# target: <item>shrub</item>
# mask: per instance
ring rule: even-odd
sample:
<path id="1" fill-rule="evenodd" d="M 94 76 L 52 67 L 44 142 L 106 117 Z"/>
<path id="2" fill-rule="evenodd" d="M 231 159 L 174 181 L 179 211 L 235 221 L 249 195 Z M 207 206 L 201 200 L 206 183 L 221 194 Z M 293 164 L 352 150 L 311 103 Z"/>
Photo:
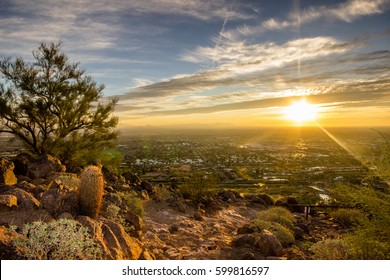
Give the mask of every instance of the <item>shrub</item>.
<path id="1" fill-rule="evenodd" d="M 263 211 L 260 211 L 257 217 L 259 220 L 263 220 L 277 223 L 284 226 L 285 227 L 292 230 L 294 226 L 295 219 L 292 213 L 286 209 L 282 207 L 273 207 Z"/>
<path id="2" fill-rule="evenodd" d="M 341 239 L 328 239 L 316 243 L 312 246 L 311 246 L 309 250 L 314 253 L 314 254 L 313 258 L 319 260 L 343 260 L 348 259 L 348 255 L 349 247 L 348 243 L 345 240 Z"/>
<path id="3" fill-rule="evenodd" d="M 198 199 L 210 195 L 215 187 L 215 183 L 216 181 L 215 176 L 205 174 L 201 172 L 194 172 L 183 184 L 179 186 L 179 191 L 185 198 L 190 199 Z"/>
<path id="4" fill-rule="evenodd" d="M 59 260 L 101 259 L 101 249 L 90 236 L 86 227 L 84 227 L 79 223 L 77 221 L 65 219 L 61 219 L 48 223 L 44 223 L 40 221 L 25 225 L 22 231 L 24 238 L 18 238 L 14 240 L 15 247 L 18 248 L 18 254 L 27 259 L 44 260 L 52 259 Z"/>
<path id="5" fill-rule="evenodd" d="M 276 222 L 260 220 L 261 219 L 257 219 L 252 221 L 250 226 L 255 229 L 259 231 L 266 230 L 268 230 L 273 233 L 284 247 L 288 246 L 289 245 L 294 242 L 294 236 L 291 230 L 280 224 Z"/>
<path id="6" fill-rule="evenodd" d="M 100 168 L 96 166 L 87 166 L 83 171 L 80 178 L 80 190 L 79 188 L 80 196 L 80 210 L 82 214 L 89 216 L 96 219 L 100 211 L 104 189 L 104 182 L 103 175 Z"/>
<path id="7" fill-rule="evenodd" d="M 172 197 L 172 195 L 168 187 L 164 186 L 158 186 L 153 189 L 154 190 L 153 193 L 156 201 L 161 202 L 159 201 L 164 201 Z"/>
<path id="8" fill-rule="evenodd" d="M 390 259 L 390 245 L 387 240 L 387 238 L 383 238 L 382 233 L 378 231 L 378 228 L 358 228 L 357 230 L 346 235 L 345 239 L 350 245 L 350 249 L 349 254 L 351 259 L 364 260 L 379 260 Z M 386 230 L 388 231 L 388 227 Z"/>
<path id="9" fill-rule="evenodd" d="M 143 217 L 144 211 L 142 200 L 135 191 L 128 191 L 130 192 L 122 193 L 124 192 L 120 193 L 119 194 L 123 201 L 129 209 L 129 210 L 138 215 L 141 217 Z"/>
<path id="10" fill-rule="evenodd" d="M 335 219 L 335 221 L 341 225 L 345 227 L 353 227 L 365 224 L 368 220 L 364 214 L 360 211 L 356 209 L 340 209 L 330 214 Z"/>

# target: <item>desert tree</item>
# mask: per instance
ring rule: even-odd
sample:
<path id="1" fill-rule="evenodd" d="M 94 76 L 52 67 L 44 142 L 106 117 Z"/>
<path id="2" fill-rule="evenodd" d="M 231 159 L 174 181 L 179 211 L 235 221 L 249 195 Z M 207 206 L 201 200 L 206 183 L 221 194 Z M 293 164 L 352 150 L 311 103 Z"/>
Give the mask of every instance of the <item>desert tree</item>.
<path id="1" fill-rule="evenodd" d="M 103 99 L 103 85 L 99 85 L 79 67 L 79 63 L 72 63 L 61 49 L 62 43 L 41 43 L 37 49 L 33 51 L 33 62 L 27 62 L 21 58 L 2 58 L 0 62 L 0 132 L 12 134 L 18 138 L 35 154 L 39 156 L 50 154 L 57 156 L 65 162 L 72 160 L 79 152 L 95 151 L 111 145 L 118 135 L 115 129 L 118 119 L 112 115 L 117 99 Z"/>

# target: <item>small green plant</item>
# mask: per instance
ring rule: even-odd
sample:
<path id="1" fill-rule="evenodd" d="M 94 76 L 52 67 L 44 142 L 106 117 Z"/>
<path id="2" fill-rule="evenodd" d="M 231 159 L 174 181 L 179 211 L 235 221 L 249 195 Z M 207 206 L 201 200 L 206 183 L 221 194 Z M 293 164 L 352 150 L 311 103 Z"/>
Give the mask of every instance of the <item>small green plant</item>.
<path id="1" fill-rule="evenodd" d="M 23 236 L 14 240 L 14 245 L 18 250 L 18 254 L 23 257 L 32 260 L 47 260 L 51 259 L 56 260 L 70 260 L 93 259 L 101 259 L 102 254 L 101 249 L 90 236 L 87 228 L 83 226 L 77 221 L 65 219 L 61 219 L 56 221 L 45 223 L 41 221 L 37 221 L 33 223 L 25 225 L 22 231 Z"/>
<path id="2" fill-rule="evenodd" d="M 293 234 L 291 230 L 290 230 L 284 226 L 276 222 L 266 221 L 258 219 L 252 221 L 250 226 L 258 231 L 267 230 L 268 230 L 274 234 L 283 246 L 284 247 L 286 247 L 293 243 L 295 239 Z"/>
<path id="3" fill-rule="evenodd" d="M 330 214 L 332 215 L 335 221 L 341 225 L 348 228 L 357 226 L 362 225 L 368 222 L 368 220 L 366 216 L 360 211 L 356 209 L 340 209 Z"/>
<path id="4" fill-rule="evenodd" d="M 104 215 L 107 219 L 112 221 L 123 225 L 125 224 L 125 220 L 121 214 L 120 213 L 120 207 L 119 207 L 114 204 L 110 204 L 103 210 L 105 211 L 101 214 Z"/>
<path id="5" fill-rule="evenodd" d="M 259 220 L 263 220 L 277 223 L 282 225 L 287 228 L 293 230 L 294 226 L 295 219 L 292 213 L 285 208 L 281 207 L 273 207 L 266 210 L 262 211 L 259 212 L 257 217 Z"/>
<path id="6" fill-rule="evenodd" d="M 156 201 L 161 202 L 159 201 L 164 201 L 172 197 L 172 195 L 168 188 L 169 187 L 163 186 L 159 186 L 154 188 L 154 192 L 153 193 Z"/>
<path id="7" fill-rule="evenodd" d="M 341 239 L 329 239 L 318 242 L 311 246 L 309 250 L 314 254 L 312 259 L 321 260 L 344 260 L 348 259 L 348 252 L 350 248 L 348 244 L 345 240 Z"/>
<path id="8" fill-rule="evenodd" d="M 123 201 L 129 209 L 129 210 L 138 215 L 141 217 L 143 217 L 144 213 L 144 209 L 143 205 L 142 200 L 139 196 L 135 191 L 128 191 L 130 192 L 125 192 L 119 193 L 119 194 Z"/>
<path id="9" fill-rule="evenodd" d="M 99 214 L 102 202 L 102 199 L 104 191 L 104 181 L 102 172 L 100 168 L 96 166 L 87 166 L 83 171 L 80 177 L 80 186 L 79 190 L 80 196 L 80 210 L 83 215 L 89 216 L 96 219 Z"/>

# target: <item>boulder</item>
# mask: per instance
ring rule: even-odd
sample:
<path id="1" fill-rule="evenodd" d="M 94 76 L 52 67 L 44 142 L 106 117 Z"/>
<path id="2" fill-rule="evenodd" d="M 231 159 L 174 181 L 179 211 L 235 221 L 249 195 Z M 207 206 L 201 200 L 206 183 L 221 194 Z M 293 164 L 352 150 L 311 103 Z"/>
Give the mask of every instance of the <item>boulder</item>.
<path id="1" fill-rule="evenodd" d="M 29 165 L 27 169 L 27 176 L 33 179 L 40 178 L 46 178 L 54 172 L 64 172 L 66 171 L 66 167 L 60 163 L 62 162 L 57 158 L 49 155 L 45 155 L 40 159 L 29 164 Z"/>
<path id="2" fill-rule="evenodd" d="M 63 213 L 69 213 L 72 215 L 77 215 L 79 208 L 79 196 L 77 192 L 73 190 L 69 190 L 69 189 L 60 184 L 56 187 L 53 187 L 43 193 L 40 201 L 41 207 L 49 212 L 53 217 L 57 217 Z"/>
<path id="3" fill-rule="evenodd" d="M 269 195 L 265 194 L 261 194 L 257 196 L 264 201 L 267 207 L 268 206 L 272 206 L 274 205 L 274 201 L 273 200 Z"/>
<path id="4" fill-rule="evenodd" d="M 12 195 L 16 197 L 17 197 L 18 209 L 21 210 L 30 210 L 39 209 L 40 205 L 40 202 L 30 193 L 22 189 L 17 188 L 13 188 L 5 192 L 4 194 L 8 195 Z"/>
<path id="5" fill-rule="evenodd" d="M 263 254 L 266 256 L 274 256 L 278 257 L 282 256 L 283 252 L 283 248 L 280 242 L 275 235 L 273 235 L 270 231 L 264 230 L 259 236 L 256 240 L 254 244 L 257 249 Z"/>
<path id="6" fill-rule="evenodd" d="M 136 260 L 141 257 L 142 250 L 140 241 L 128 235 L 120 224 L 104 219 L 95 220 L 86 216 L 78 216 L 76 219 L 82 224 L 88 228 L 93 239 L 101 246 L 103 253 L 103 258 L 116 260 L 125 259 Z"/>
<path id="7" fill-rule="evenodd" d="M 137 185 L 141 184 L 141 179 L 135 174 L 130 172 L 126 172 L 121 175 L 126 179 L 126 181 L 131 184 Z"/>
<path id="8" fill-rule="evenodd" d="M 13 160 L 13 162 L 15 166 L 14 173 L 17 175 L 27 176 L 27 172 L 28 166 L 32 160 L 32 156 L 30 154 L 26 153 L 20 153 L 22 154 L 18 154 Z"/>
<path id="9" fill-rule="evenodd" d="M 256 238 L 251 234 L 242 234 L 235 237 L 232 242 L 233 247 L 253 247 L 256 241 Z"/>
<path id="10" fill-rule="evenodd" d="M 134 213 L 130 211 L 127 211 L 124 215 L 125 220 L 132 226 L 134 226 L 134 228 L 136 231 L 141 230 L 143 225 L 143 221 L 141 217 Z"/>
<path id="11" fill-rule="evenodd" d="M 13 244 L 13 240 L 17 238 L 22 237 L 23 236 L 15 232 L 9 230 L 3 226 L 1 226 L 0 229 L 0 259 L 3 260 L 16 260 L 21 258 L 17 255 L 17 250 Z"/>
<path id="12" fill-rule="evenodd" d="M 148 194 L 152 194 L 153 192 L 153 186 L 150 182 L 144 181 L 142 181 L 141 184 L 141 190 L 144 190 L 148 192 Z"/>
<path id="13" fill-rule="evenodd" d="M 37 221 L 49 222 L 53 220 L 54 220 L 49 213 L 45 210 L 19 210 L 17 211 L 13 211 L 0 213 L 0 225 L 16 226 L 19 228 L 23 228 L 24 224 L 31 223 Z"/>
<path id="14" fill-rule="evenodd" d="M 2 158 L 0 158 L 0 184 L 3 184 L 7 186 L 11 186 L 16 184 L 17 183 L 17 179 L 13 171 L 14 169 L 14 163 L 6 159 Z"/>
<path id="15" fill-rule="evenodd" d="M 13 195 L 0 195 L 0 212 L 9 211 L 14 209 L 17 208 L 17 197 Z"/>
<path id="16" fill-rule="evenodd" d="M 222 199 L 224 201 L 228 201 L 232 202 L 236 201 L 236 197 L 234 193 L 231 191 L 223 191 L 218 194 Z"/>

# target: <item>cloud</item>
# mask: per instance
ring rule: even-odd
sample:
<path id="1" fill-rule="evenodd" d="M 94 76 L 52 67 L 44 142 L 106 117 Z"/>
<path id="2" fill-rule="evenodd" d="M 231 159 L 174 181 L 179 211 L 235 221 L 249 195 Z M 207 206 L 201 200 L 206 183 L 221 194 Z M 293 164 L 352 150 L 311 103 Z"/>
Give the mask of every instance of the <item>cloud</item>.
<path id="1" fill-rule="evenodd" d="M 301 11 L 295 11 L 289 14 L 287 19 L 282 20 L 275 18 L 270 18 L 261 22 L 260 24 L 252 26 L 245 25 L 237 28 L 236 30 L 232 30 L 225 32 L 225 38 L 236 38 L 241 35 L 247 36 L 251 36 L 262 33 L 269 30 L 282 30 L 288 28 L 295 28 L 315 21 L 321 19 L 338 20 L 346 22 L 351 22 L 365 16 L 367 16 L 384 13 L 389 8 L 390 0 L 350 0 L 350 1 L 336 5 L 330 6 L 312 6 Z"/>
<path id="2" fill-rule="evenodd" d="M 178 77 L 148 85 L 139 87 L 132 90 L 126 94 L 119 97 L 123 100 L 129 99 L 150 98 L 154 98 L 179 95 L 191 93 L 223 86 L 241 86 L 248 82 L 252 82 L 257 80 L 260 72 L 269 71 L 287 66 L 292 63 L 296 63 L 299 58 L 301 61 L 316 59 L 334 54 L 338 54 L 343 53 L 356 47 L 361 42 L 341 42 L 331 37 L 316 37 L 312 38 L 308 38 L 292 40 L 280 45 L 274 43 L 256 44 L 246 44 L 243 42 L 229 42 L 216 48 L 208 47 L 200 47 L 195 51 L 182 56 L 183 60 L 199 63 L 210 61 L 215 61 L 218 65 L 216 68 Z"/>

